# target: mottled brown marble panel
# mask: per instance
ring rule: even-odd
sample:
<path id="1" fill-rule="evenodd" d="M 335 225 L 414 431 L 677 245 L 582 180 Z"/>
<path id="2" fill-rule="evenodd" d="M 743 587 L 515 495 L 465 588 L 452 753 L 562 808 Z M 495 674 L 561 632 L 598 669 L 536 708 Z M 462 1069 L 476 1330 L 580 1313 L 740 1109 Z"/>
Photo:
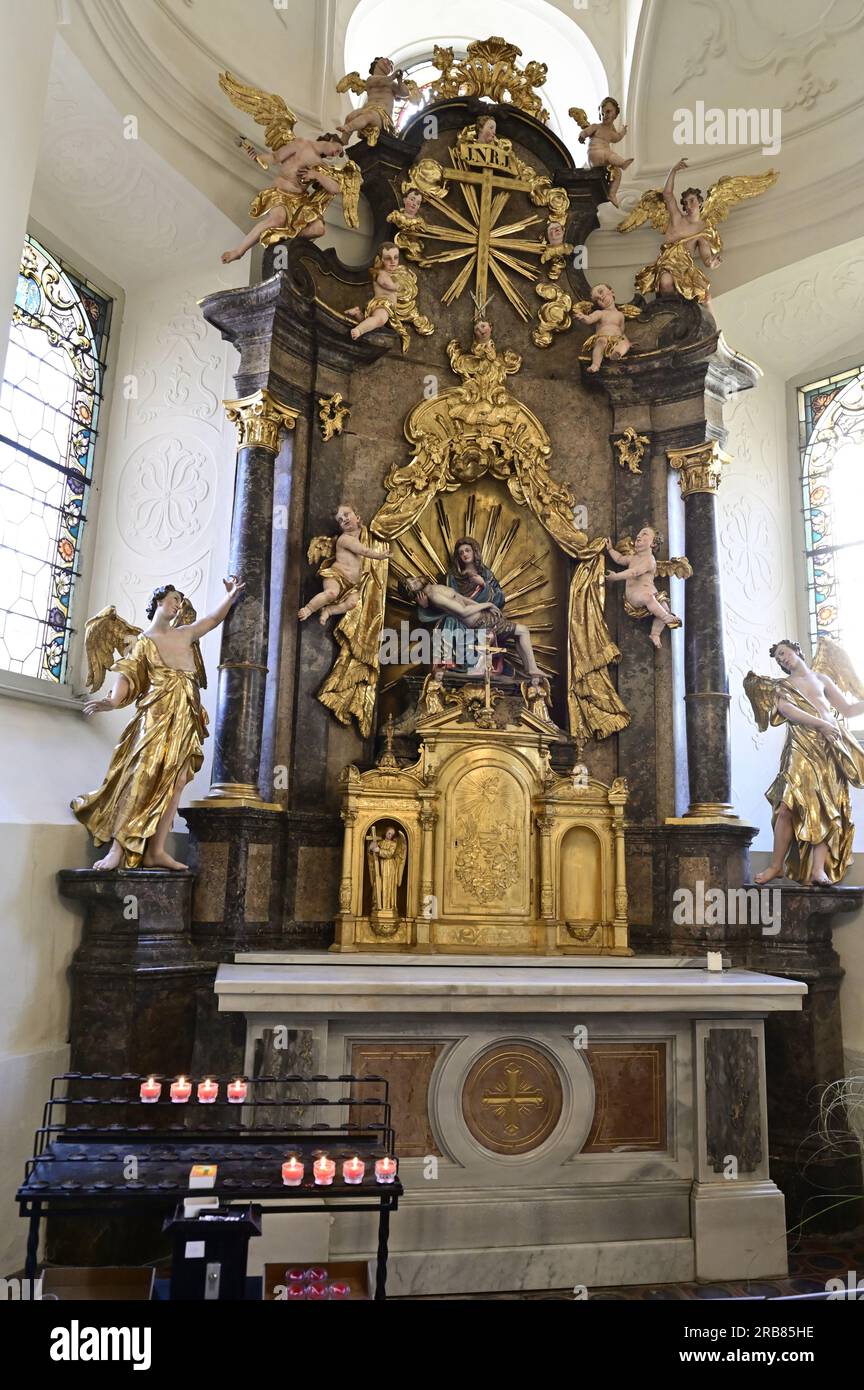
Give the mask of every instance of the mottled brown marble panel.
<path id="1" fill-rule="evenodd" d="M 249 847 L 248 853 L 246 887 L 244 905 L 244 920 L 256 922 L 268 920 L 270 898 L 273 848 L 271 844 L 252 843 Z"/>
<path id="2" fill-rule="evenodd" d="M 222 842 L 202 841 L 199 846 L 199 867 L 194 889 L 192 919 L 197 922 L 221 922 L 224 914 L 229 853 L 229 844 Z"/>
<path id="3" fill-rule="evenodd" d="M 296 891 L 294 917 L 298 921 L 328 921 L 335 917 L 339 909 L 339 888 L 342 850 L 338 847 L 318 846 L 300 846 L 298 850 Z"/>
<path id="4" fill-rule="evenodd" d="M 582 1153 L 630 1150 L 663 1152 L 667 1147 L 666 1092 L 666 1044 L 662 1042 L 591 1044 L 586 1053 L 593 1074 L 596 1095 L 594 1121 Z"/>
<path id="5" fill-rule="evenodd" d="M 444 1048 L 444 1044 L 422 1042 L 358 1042 L 352 1046 L 351 1071 L 356 1076 L 375 1075 L 384 1076 L 389 1083 L 389 1097 L 392 1108 L 392 1122 L 395 1132 L 397 1153 L 403 1157 L 418 1157 L 441 1154 L 432 1132 L 428 1111 L 429 1084 L 434 1066 Z M 354 1109 L 349 1121 L 360 1125 L 371 1116 L 376 1123 L 380 1116 L 371 1107 L 364 1110 Z M 380 1085 L 373 1084 L 355 1086 L 356 1099 L 370 1098 L 381 1094 Z"/>
<path id="6" fill-rule="evenodd" d="M 759 1055 L 758 1039 L 747 1029 L 713 1029 L 705 1040 L 706 1142 L 708 1160 L 715 1172 L 723 1172 L 727 1158 L 735 1158 L 738 1172 L 754 1172 L 762 1161 Z"/>
<path id="7" fill-rule="evenodd" d="M 673 891 L 678 888 L 685 888 L 695 894 L 697 882 L 702 882 L 706 888 L 712 885 L 712 880 L 710 860 L 706 857 L 696 856 L 681 856 L 678 861 L 678 882 L 672 885 Z"/>

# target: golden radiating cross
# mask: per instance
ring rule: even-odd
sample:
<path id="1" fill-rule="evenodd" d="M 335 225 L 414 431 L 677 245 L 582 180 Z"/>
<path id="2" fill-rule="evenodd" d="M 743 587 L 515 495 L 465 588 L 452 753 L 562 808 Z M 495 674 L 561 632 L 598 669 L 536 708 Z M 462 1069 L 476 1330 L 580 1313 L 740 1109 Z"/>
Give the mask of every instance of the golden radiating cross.
<path id="1" fill-rule="evenodd" d="M 490 1092 L 482 1096 L 482 1104 L 490 1106 L 498 1117 L 512 1113 L 513 1118 L 505 1121 L 505 1131 L 511 1135 L 519 1132 L 518 1116 L 528 1107 L 541 1107 L 546 1105 L 546 1097 L 540 1093 L 532 1090 L 529 1082 L 525 1082 L 520 1090 L 521 1067 L 512 1062 L 505 1069 L 506 1083 L 501 1083 L 498 1091 L 494 1086 Z"/>
<path id="2" fill-rule="evenodd" d="M 423 194 L 454 226 L 428 225 L 422 236 L 459 243 L 457 248 L 424 258 L 424 266 L 468 259 L 441 299 L 448 304 L 461 295 L 471 275 L 475 271 L 476 297 L 481 304 L 486 302 L 489 272 L 493 275 L 513 306 L 525 321 L 531 316 L 528 305 L 510 278 L 505 267 L 532 281 L 539 278 L 528 263 L 510 252 L 521 251 L 539 257 L 545 248 L 545 242 L 520 238 L 513 235 L 542 220 L 537 213 L 499 227 L 498 220 L 512 192 L 532 193 L 534 184 L 506 172 L 507 166 L 494 146 L 471 146 L 472 159 L 488 159 L 484 168 L 475 171 L 458 164 L 453 168 L 440 170 L 444 179 L 460 183 L 469 215 L 467 219 L 431 193 Z M 454 162 L 460 157 L 451 151 Z"/>

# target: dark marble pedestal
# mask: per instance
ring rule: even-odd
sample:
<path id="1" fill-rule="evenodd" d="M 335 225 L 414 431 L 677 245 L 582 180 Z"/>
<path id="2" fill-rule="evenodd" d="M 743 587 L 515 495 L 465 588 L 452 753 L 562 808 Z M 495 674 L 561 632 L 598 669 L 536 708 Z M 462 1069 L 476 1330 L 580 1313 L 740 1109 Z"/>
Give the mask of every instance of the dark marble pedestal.
<path id="1" fill-rule="evenodd" d="M 766 1022 L 766 1054 L 771 1176 L 786 1196 L 787 1225 L 803 1222 L 805 1233 L 846 1231 L 860 1224 L 864 1216 L 860 1146 L 840 1115 L 833 1116 L 828 1135 L 819 1133 L 819 1104 L 826 1086 L 845 1077 L 839 993 L 843 973 L 832 939 L 832 927 L 844 925 L 835 918 L 858 910 L 864 900 L 864 887 L 844 887 L 822 890 L 776 881 L 767 887 L 779 890 L 779 920 L 768 929 L 751 926 L 745 962 L 749 968 L 806 982 L 808 989 L 802 1013 L 771 1017 Z"/>

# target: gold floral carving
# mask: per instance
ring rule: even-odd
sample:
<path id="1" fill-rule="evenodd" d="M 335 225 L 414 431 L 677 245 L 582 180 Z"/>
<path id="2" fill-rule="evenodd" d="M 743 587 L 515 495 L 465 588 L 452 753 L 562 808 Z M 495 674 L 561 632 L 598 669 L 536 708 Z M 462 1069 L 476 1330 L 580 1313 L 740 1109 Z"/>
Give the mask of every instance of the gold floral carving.
<path id="1" fill-rule="evenodd" d="M 498 36 L 491 36 L 485 40 L 469 43 L 466 58 L 455 60 L 453 48 L 435 47 L 432 62 L 442 75 L 432 86 L 433 99 L 437 101 L 460 96 L 486 97 L 496 102 L 507 102 L 544 123 L 550 118 L 534 90 L 546 83 L 547 65 L 530 60 L 520 72 L 515 61 L 522 56 L 522 50 Z"/>
<path id="2" fill-rule="evenodd" d="M 342 435 L 344 424 L 350 415 L 350 407 L 344 403 L 341 392 L 336 392 L 330 397 L 322 397 L 318 399 L 319 409 L 318 414 L 322 436 L 325 441 L 329 441 L 334 435 Z"/>
<path id="3" fill-rule="evenodd" d="M 535 286 L 535 292 L 544 301 L 539 307 L 537 317 L 537 325 L 532 331 L 532 339 L 536 347 L 545 348 L 551 346 L 555 335 L 565 332 L 572 326 L 573 301 L 571 296 L 556 286 L 545 282 Z"/>
<path id="4" fill-rule="evenodd" d="M 262 447 L 276 454 L 278 447 L 280 431 L 293 429 L 299 412 L 278 401 L 264 388 L 246 397 L 236 400 L 227 400 L 223 402 L 228 420 L 235 424 L 237 432 L 237 447 Z"/>
<path id="5" fill-rule="evenodd" d="M 719 488 L 723 465 L 731 462 L 730 456 L 723 452 L 716 440 L 710 440 L 687 448 L 667 450 L 667 455 L 671 469 L 679 473 L 679 484 L 682 498 L 698 493 L 716 493 Z"/>
<path id="6" fill-rule="evenodd" d="M 617 456 L 617 463 L 622 467 L 626 467 L 632 474 L 641 474 L 640 464 L 644 456 L 645 449 L 650 445 L 650 436 L 638 434 L 636 430 L 632 425 L 628 425 L 623 431 L 621 435 L 613 440 L 613 447 Z"/>

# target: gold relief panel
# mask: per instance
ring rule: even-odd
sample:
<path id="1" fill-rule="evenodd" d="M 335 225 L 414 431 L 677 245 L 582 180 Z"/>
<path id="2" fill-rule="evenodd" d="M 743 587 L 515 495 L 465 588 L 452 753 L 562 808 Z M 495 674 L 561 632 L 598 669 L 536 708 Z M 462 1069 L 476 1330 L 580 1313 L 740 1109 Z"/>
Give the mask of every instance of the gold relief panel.
<path id="1" fill-rule="evenodd" d="M 467 1075 L 462 1092 L 462 1114 L 471 1135 L 485 1148 L 495 1153 L 515 1155 L 529 1152 L 541 1146 L 554 1130 L 561 1116 L 563 1105 L 563 1089 L 559 1074 L 551 1059 L 538 1049 L 525 1042 L 494 1046 L 477 1060 Z"/>
<path id="2" fill-rule="evenodd" d="M 445 810 L 439 832 L 442 850 L 444 916 L 465 915 L 523 916 L 530 911 L 530 793 L 514 766 L 508 768 L 501 753 L 491 759 L 485 749 L 478 760 L 468 758 L 445 792 Z"/>

